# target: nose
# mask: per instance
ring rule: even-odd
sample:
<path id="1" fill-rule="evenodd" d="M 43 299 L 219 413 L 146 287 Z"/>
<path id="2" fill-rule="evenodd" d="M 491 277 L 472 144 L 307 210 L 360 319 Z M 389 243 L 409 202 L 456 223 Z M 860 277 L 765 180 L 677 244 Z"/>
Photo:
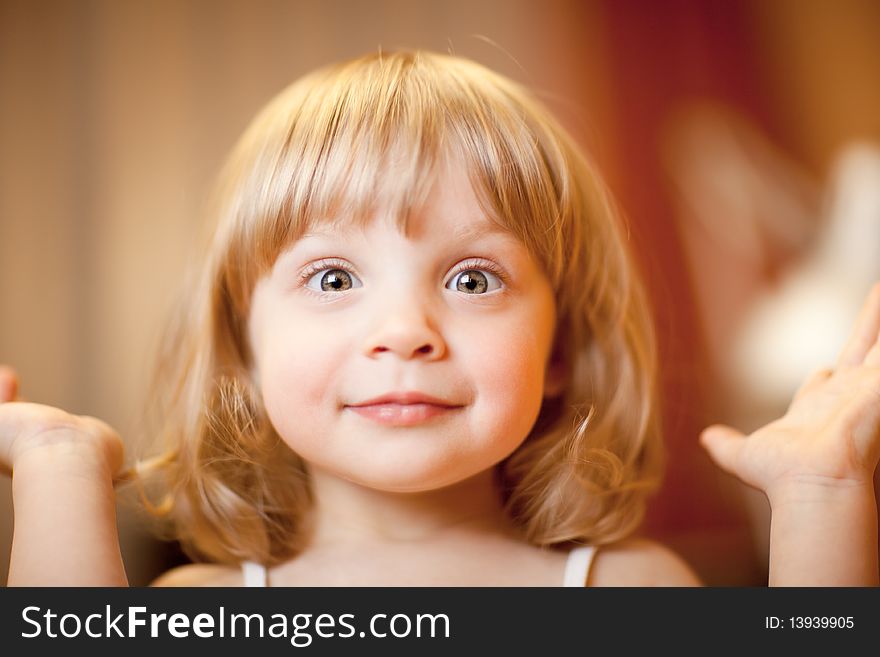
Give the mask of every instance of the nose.
<path id="1" fill-rule="evenodd" d="M 406 360 L 417 358 L 431 361 L 440 359 L 445 355 L 446 347 L 444 340 L 424 308 L 416 303 L 408 302 L 383 309 L 382 314 L 365 341 L 365 355 L 374 358 L 389 351 Z"/>

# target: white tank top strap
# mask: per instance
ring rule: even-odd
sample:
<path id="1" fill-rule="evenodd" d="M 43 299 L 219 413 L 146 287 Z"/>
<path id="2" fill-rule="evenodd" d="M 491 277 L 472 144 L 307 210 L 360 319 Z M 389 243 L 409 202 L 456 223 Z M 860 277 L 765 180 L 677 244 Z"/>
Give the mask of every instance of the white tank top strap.
<path id="1" fill-rule="evenodd" d="M 563 583 L 563 587 L 585 587 L 596 550 L 595 546 L 581 546 L 571 550 L 567 559 Z M 241 563 L 244 583 L 244 587 L 266 587 L 268 582 L 268 573 L 264 566 L 254 562 L 246 561 Z"/>
<path id="2" fill-rule="evenodd" d="M 564 587 L 585 587 L 596 550 L 596 546 L 580 546 L 570 551 L 567 560 L 563 584 Z"/>
<path id="3" fill-rule="evenodd" d="M 266 568 L 260 564 L 248 561 L 245 561 L 241 563 L 244 583 L 244 587 L 266 587 L 268 583 L 268 576 Z"/>

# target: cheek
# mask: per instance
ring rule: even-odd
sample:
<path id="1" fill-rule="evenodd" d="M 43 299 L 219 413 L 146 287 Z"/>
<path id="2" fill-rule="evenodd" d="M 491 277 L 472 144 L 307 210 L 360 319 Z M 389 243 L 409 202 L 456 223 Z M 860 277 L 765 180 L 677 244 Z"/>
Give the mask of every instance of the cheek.
<path id="1" fill-rule="evenodd" d="M 493 392 L 495 396 L 502 394 L 520 397 L 532 389 L 539 390 L 541 385 L 541 359 L 531 344 L 523 340 L 521 335 L 516 335 L 504 340 L 504 336 L 497 336 L 490 346 L 485 346 L 480 357 L 482 361 L 476 373 L 484 390 Z"/>
<path id="2" fill-rule="evenodd" d="M 482 339 L 471 342 L 467 350 L 468 368 L 479 392 L 483 415 L 502 426 L 504 430 L 514 432 L 523 439 L 537 417 L 543 397 L 544 369 L 549 347 L 549 340 L 543 326 L 536 326 L 533 318 L 522 317 L 520 322 L 507 319 L 485 333 Z"/>
<path id="3" fill-rule="evenodd" d="M 332 332 L 316 330 L 315 325 L 302 322 L 291 322 L 283 332 L 275 332 L 265 335 L 264 352 L 267 356 L 260 363 L 261 390 L 267 413 L 280 436 L 290 443 L 315 438 L 320 431 L 322 412 L 338 401 L 332 397 L 332 392 L 338 389 L 334 379 L 341 368 L 346 353 L 340 337 Z"/>

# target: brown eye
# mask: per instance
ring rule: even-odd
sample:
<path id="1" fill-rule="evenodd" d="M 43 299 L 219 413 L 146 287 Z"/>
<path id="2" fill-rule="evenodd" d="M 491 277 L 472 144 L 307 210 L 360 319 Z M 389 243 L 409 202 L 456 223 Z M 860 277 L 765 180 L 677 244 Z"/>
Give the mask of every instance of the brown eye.
<path id="1" fill-rule="evenodd" d="M 353 287 L 353 283 L 350 275 L 344 271 L 339 269 L 336 269 L 325 272 L 320 279 L 320 284 L 322 291 L 339 291 L 349 289 Z"/>
<path id="2" fill-rule="evenodd" d="M 456 274 L 448 283 L 446 288 L 456 290 L 465 294 L 473 294 L 480 295 L 501 287 L 500 282 L 496 276 L 486 271 L 474 269 L 467 269 Z"/>
<path id="3" fill-rule="evenodd" d="M 361 286 L 360 280 L 350 272 L 338 267 L 324 267 L 308 277 L 305 287 L 318 292 L 343 292 Z"/>

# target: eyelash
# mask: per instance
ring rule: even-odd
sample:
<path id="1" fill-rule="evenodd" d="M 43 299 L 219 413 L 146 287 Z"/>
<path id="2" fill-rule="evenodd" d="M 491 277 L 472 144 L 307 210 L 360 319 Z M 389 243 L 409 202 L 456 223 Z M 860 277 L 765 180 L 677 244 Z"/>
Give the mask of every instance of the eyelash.
<path id="1" fill-rule="evenodd" d="M 299 275 L 300 281 L 300 287 L 320 298 L 338 297 L 339 292 L 320 292 L 307 287 L 308 281 L 316 274 L 325 270 L 340 269 L 351 274 L 355 273 L 347 262 L 334 258 L 330 258 L 317 261 L 306 266 Z M 479 258 L 468 258 L 457 265 L 451 273 L 449 281 L 462 272 L 472 270 L 482 270 L 490 273 L 497 277 L 505 287 L 508 282 L 508 277 L 505 271 L 493 262 Z"/>

